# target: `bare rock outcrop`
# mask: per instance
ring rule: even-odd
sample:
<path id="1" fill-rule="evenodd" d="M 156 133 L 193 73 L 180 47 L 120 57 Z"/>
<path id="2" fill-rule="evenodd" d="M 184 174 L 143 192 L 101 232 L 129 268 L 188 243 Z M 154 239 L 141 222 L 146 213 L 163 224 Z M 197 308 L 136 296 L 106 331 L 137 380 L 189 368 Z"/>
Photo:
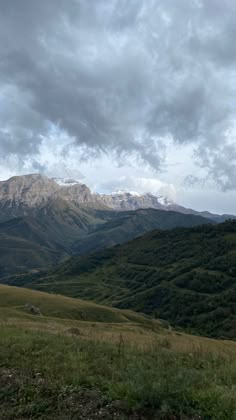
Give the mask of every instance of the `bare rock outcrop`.
<path id="1" fill-rule="evenodd" d="M 29 313 L 33 315 L 41 315 L 41 312 L 39 308 L 29 303 L 28 303 L 24 306 L 24 310 Z"/>

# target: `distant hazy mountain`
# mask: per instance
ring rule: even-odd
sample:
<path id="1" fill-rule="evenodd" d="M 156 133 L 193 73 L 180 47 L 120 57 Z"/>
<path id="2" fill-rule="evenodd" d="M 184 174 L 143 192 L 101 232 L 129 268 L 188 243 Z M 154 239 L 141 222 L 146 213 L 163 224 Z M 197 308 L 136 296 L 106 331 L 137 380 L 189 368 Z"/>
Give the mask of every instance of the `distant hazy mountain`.
<path id="1" fill-rule="evenodd" d="M 73 248 L 74 253 L 78 255 L 82 255 L 119 244 L 122 244 L 149 231 L 156 229 L 171 229 L 177 227 L 189 227 L 206 224 L 211 224 L 215 223 L 213 220 L 191 214 L 187 215 L 172 211 L 167 211 L 154 209 L 148 208 L 150 209 L 140 209 L 133 211 L 116 212 L 113 218 L 109 220 L 104 224 L 94 225 L 90 228 L 84 237 L 80 237 L 79 240 L 75 241 Z"/>

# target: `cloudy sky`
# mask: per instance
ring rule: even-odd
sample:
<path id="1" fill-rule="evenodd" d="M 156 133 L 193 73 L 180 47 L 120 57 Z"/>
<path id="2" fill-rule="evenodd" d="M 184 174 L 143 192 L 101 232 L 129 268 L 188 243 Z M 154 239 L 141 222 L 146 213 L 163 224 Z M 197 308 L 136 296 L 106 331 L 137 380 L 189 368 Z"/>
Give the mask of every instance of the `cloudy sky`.
<path id="1" fill-rule="evenodd" d="M 219 212 L 236 213 L 236 0 L 14 0 L 0 0 L 0 180 L 16 174 L 42 172 L 50 176 L 72 177 L 87 183 L 94 191 L 109 192 L 118 188 L 165 194 L 184 205 Z"/>

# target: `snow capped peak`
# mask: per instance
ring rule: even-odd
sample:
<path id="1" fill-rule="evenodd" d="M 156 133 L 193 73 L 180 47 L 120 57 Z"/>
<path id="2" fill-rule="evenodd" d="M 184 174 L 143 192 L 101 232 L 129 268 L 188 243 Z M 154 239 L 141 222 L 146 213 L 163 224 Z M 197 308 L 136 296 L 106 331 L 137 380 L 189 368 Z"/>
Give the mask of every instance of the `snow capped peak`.
<path id="1" fill-rule="evenodd" d="M 74 185 L 80 184 L 79 182 L 73 179 L 61 178 L 52 178 L 59 186 L 70 187 Z"/>
<path id="2" fill-rule="evenodd" d="M 141 197 L 141 193 L 140 195 L 139 193 L 135 191 L 123 190 L 117 190 L 112 192 L 111 191 L 111 196 L 120 195 L 130 194 L 130 195 L 138 197 Z"/>

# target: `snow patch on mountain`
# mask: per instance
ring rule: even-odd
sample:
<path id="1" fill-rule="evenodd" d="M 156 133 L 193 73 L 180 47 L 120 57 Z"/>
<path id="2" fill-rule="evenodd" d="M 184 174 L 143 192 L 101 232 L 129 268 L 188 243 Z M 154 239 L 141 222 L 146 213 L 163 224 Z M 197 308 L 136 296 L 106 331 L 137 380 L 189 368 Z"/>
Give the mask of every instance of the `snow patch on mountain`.
<path id="1" fill-rule="evenodd" d="M 135 191 L 121 190 L 117 190 L 112 192 L 111 192 L 110 196 L 111 194 L 111 196 L 122 195 L 128 194 L 135 197 L 140 197 L 143 195 Z"/>

